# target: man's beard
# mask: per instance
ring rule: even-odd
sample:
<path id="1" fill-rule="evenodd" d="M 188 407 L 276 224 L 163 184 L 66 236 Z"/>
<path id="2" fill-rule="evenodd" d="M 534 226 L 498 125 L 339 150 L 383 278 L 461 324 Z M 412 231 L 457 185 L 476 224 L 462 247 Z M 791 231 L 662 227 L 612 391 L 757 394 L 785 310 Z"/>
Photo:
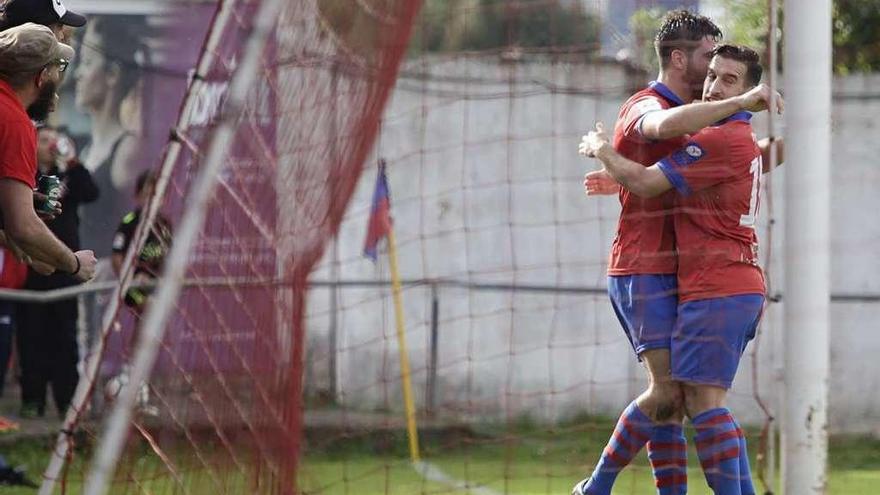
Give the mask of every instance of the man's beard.
<path id="1" fill-rule="evenodd" d="M 702 99 L 703 87 L 704 81 L 706 77 L 705 73 L 700 74 L 695 70 L 693 68 L 694 64 L 690 60 L 686 70 L 685 77 L 691 89 L 691 99 L 698 101 Z"/>
<path id="2" fill-rule="evenodd" d="M 49 113 L 54 110 L 57 85 L 54 81 L 46 81 L 41 89 L 37 99 L 27 108 L 27 112 L 30 118 L 35 121 L 45 121 L 48 117 Z"/>

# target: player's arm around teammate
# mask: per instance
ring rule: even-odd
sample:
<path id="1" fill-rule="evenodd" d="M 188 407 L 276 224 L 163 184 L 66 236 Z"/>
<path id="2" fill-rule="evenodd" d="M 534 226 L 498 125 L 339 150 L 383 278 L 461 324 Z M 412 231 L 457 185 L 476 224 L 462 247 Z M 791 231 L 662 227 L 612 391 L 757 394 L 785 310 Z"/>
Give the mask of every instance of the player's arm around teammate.
<path id="1" fill-rule="evenodd" d="M 646 113 L 639 123 L 641 134 L 648 139 L 656 140 L 696 133 L 700 130 L 741 111 L 757 112 L 768 108 L 773 92 L 767 84 L 760 84 L 744 94 L 717 101 L 710 101 L 698 102 L 667 109 L 654 111 Z M 782 113 L 784 109 L 784 101 L 781 95 L 776 92 L 775 103 L 778 113 Z"/>
<path id="2" fill-rule="evenodd" d="M 613 183 L 617 183 L 637 196 L 645 198 L 655 197 L 673 188 L 673 185 L 658 164 L 646 167 L 621 155 L 614 149 L 605 133 L 604 123 L 598 122 L 595 129 L 584 136 L 579 148 L 580 154 L 599 159 L 605 165 L 603 170 L 591 172 L 585 176 L 584 185 L 587 195 L 606 194 L 613 189 Z M 708 115 L 723 114 L 729 108 L 748 108 L 757 109 L 766 108 L 766 103 L 769 99 L 770 89 L 765 85 L 761 84 L 741 95 L 714 102 L 707 102 L 706 105 L 723 104 L 709 107 L 710 111 L 684 112 L 685 115 L 691 114 L 698 120 Z M 769 147 L 774 143 L 777 147 L 778 164 L 784 161 L 783 141 L 780 137 L 773 140 L 766 138 L 758 143 L 762 153 L 762 172 L 769 172 Z M 643 119 L 643 133 L 645 133 L 644 122 L 653 114 L 670 114 L 689 107 L 696 108 L 695 104 L 646 114 Z M 784 104 L 779 96 L 777 110 L 783 112 Z M 729 114 L 701 127 L 708 127 L 713 123 L 730 116 Z M 678 120 L 680 113 L 673 115 L 672 120 Z"/>
<path id="3" fill-rule="evenodd" d="M 601 196 L 614 195 L 618 194 L 621 186 L 604 167 L 603 169 L 590 171 L 585 174 L 583 183 L 586 196 Z M 784 137 L 776 137 L 774 138 L 764 138 L 758 141 L 758 147 L 760 148 L 762 156 L 762 172 L 766 174 L 772 171 L 772 164 L 770 158 L 770 151 L 771 145 L 775 145 L 777 153 L 775 166 L 783 165 L 784 161 Z"/>
<path id="4" fill-rule="evenodd" d="M 699 102 L 666 109 L 657 108 L 644 114 L 638 124 L 640 134 L 647 139 L 660 140 L 694 133 L 740 111 L 760 111 L 768 108 L 774 93 L 767 84 L 760 84 L 743 94 L 717 101 Z M 621 184 L 605 170 L 587 172 L 584 178 L 585 193 L 589 196 L 617 194 Z M 769 172 L 769 151 L 771 142 L 768 137 L 758 142 L 764 158 L 764 173 Z M 773 101 L 778 113 L 784 112 L 784 98 L 776 91 Z M 778 155 L 777 163 L 783 163 L 783 153 L 782 138 L 774 138 Z"/>
<path id="5" fill-rule="evenodd" d="M 595 129 L 584 136 L 579 148 L 579 154 L 599 159 L 609 176 L 627 190 L 640 197 L 647 198 L 655 197 L 673 188 L 673 186 L 657 164 L 647 167 L 624 157 L 615 150 L 609 141 L 602 122 L 598 122 Z"/>

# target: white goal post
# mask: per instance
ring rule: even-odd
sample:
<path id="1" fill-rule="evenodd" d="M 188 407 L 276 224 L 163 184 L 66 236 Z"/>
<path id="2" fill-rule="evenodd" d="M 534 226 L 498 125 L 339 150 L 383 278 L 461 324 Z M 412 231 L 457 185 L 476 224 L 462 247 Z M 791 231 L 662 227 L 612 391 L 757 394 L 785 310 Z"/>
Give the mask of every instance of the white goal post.
<path id="1" fill-rule="evenodd" d="M 820 495 L 826 492 L 827 475 L 830 299 L 830 222 L 831 156 L 832 0 L 812 0 L 807 8 L 803 1 L 785 0 L 784 45 L 785 94 L 787 115 L 786 161 L 791 163 L 785 178 L 785 254 L 784 407 L 782 418 L 782 462 L 783 494 L 788 495 Z"/>

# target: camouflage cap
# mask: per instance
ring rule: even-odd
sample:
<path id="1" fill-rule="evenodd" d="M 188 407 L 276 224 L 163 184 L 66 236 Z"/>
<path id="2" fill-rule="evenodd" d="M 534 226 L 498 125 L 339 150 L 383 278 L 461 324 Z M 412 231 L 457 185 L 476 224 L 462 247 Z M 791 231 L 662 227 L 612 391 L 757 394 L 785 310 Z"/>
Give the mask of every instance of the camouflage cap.
<path id="1" fill-rule="evenodd" d="M 0 73 L 7 74 L 29 72 L 36 72 L 52 62 L 61 59 L 69 61 L 73 58 L 75 52 L 70 46 L 60 43 L 48 27 L 32 23 L 28 23 L 0 32 Z"/>

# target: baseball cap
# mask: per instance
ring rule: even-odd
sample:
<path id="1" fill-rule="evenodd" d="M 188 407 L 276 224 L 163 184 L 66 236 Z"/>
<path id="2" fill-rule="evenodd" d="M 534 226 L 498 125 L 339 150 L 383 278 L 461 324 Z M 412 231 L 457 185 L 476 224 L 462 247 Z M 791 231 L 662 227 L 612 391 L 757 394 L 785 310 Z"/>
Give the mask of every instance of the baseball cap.
<path id="1" fill-rule="evenodd" d="M 46 25 L 59 23 L 74 27 L 81 27 L 87 22 L 85 17 L 67 9 L 61 0 L 8 0 L 3 10 L 5 13 L 7 25 L 11 26 L 31 22 Z"/>
<path id="2" fill-rule="evenodd" d="M 27 23 L 0 32 L 0 73 L 6 74 L 37 71 L 54 61 L 61 59 L 69 61 L 73 58 L 75 52 L 70 46 L 58 42 L 54 34 L 48 27 L 32 23 Z"/>

